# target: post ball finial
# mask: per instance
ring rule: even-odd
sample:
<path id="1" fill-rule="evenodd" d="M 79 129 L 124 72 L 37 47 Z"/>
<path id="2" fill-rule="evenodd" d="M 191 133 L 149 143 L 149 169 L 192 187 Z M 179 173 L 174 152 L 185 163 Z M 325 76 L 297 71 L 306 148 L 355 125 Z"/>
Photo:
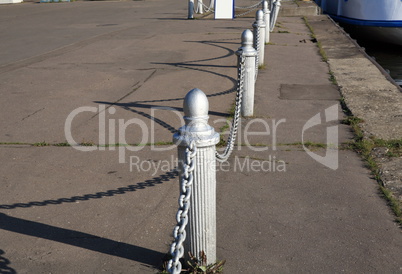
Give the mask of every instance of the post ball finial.
<path id="1" fill-rule="evenodd" d="M 204 119 L 209 116 L 208 115 L 209 105 L 207 97 L 204 92 L 197 88 L 196 88 L 188 92 L 184 99 L 183 105 L 184 113 L 186 118 L 204 118 Z"/>
<path id="2" fill-rule="evenodd" d="M 252 46 L 253 44 L 253 34 L 251 30 L 247 29 L 243 31 L 241 38 L 242 43 L 242 47 Z"/>
<path id="3" fill-rule="evenodd" d="M 262 21 L 264 16 L 263 10 L 258 10 L 256 13 L 256 20 L 258 21 Z"/>
<path id="4" fill-rule="evenodd" d="M 205 147 L 214 145 L 218 143 L 220 138 L 218 133 L 215 132 L 213 128 L 208 123 L 208 118 L 209 105 L 207 97 L 204 92 L 197 88 L 195 88 L 188 92 L 184 99 L 183 105 L 185 125 L 179 128 L 178 132 L 174 133 L 173 139 L 176 144 L 180 146 L 189 146 L 194 140 L 197 147 Z"/>

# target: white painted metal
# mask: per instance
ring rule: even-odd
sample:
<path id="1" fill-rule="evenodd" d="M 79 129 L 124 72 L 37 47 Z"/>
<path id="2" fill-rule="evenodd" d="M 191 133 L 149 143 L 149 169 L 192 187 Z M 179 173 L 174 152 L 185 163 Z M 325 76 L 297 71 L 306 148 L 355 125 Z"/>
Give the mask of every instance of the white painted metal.
<path id="1" fill-rule="evenodd" d="M 402 0 L 347 0 L 349 1 L 341 0 L 334 1 L 326 0 L 318 0 L 317 3 L 323 10 L 324 12 L 338 16 L 341 16 L 353 19 L 366 20 L 394 21 L 402 20 Z"/>
<path id="2" fill-rule="evenodd" d="M 197 3 L 197 13 L 199 14 L 203 14 L 203 2 L 202 0 L 198 0 Z"/>
<path id="3" fill-rule="evenodd" d="M 0 4 L 10 4 L 17 3 L 21 3 L 24 1 L 22 0 L 0 0 Z"/>
<path id="4" fill-rule="evenodd" d="M 260 66 L 264 64 L 265 41 L 265 31 L 266 25 L 264 21 L 264 14 L 263 10 L 258 10 L 256 13 L 256 20 L 253 25 L 254 33 L 254 46 L 257 51 L 258 55 L 258 64 L 256 65 Z"/>
<path id="5" fill-rule="evenodd" d="M 179 259 L 183 258 L 185 252 L 183 244 L 186 238 L 186 227 L 188 223 L 188 214 L 190 205 L 191 193 L 191 187 L 194 181 L 193 172 L 195 168 L 195 163 L 194 159 L 197 153 L 197 149 L 193 141 L 186 149 L 184 158 L 180 163 L 180 195 L 178 200 L 179 206 L 176 216 L 177 225 L 174 227 L 173 234 L 174 240 L 170 248 L 170 253 L 172 257 L 168 262 L 167 267 L 168 272 L 172 274 L 180 274 L 182 269 L 182 265 Z"/>
<path id="6" fill-rule="evenodd" d="M 276 8 L 275 6 L 274 22 L 273 20 L 275 26 L 278 17 L 281 6 L 281 0 L 276 0 L 275 4 Z"/>
<path id="7" fill-rule="evenodd" d="M 194 17 L 194 0 L 189 0 L 188 5 L 188 19 L 193 19 Z"/>
<path id="8" fill-rule="evenodd" d="M 325 0 L 316 0 L 317 3 L 326 14 L 339 17 L 339 20 L 344 19 L 349 20 L 345 22 L 352 25 L 357 25 L 361 34 L 364 35 L 368 35 L 373 39 L 380 41 L 402 45 L 402 0 L 339 0 L 335 1 Z"/>
<path id="9" fill-rule="evenodd" d="M 215 0 L 215 19 L 233 19 L 234 7 L 234 5 L 233 0 Z"/>
<path id="10" fill-rule="evenodd" d="M 253 116 L 254 104 L 255 81 L 256 73 L 256 60 L 257 52 L 253 46 L 253 34 L 249 29 L 243 31 L 241 39 L 243 43 L 236 53 L 238 55 L 242 55 L 245 59 L 244 84 L 244 89 L 241 108 L 241 115 L 244 117 Z"/>
<path id="11" fill-rule="evenodd" d="M 240 117 L 241 111 L 242 101 L 244 89 L 245 65 L 245 58 L 242 54 L 238 54 L 238 78 L 237 82 L 235 106 L 235 111 L 232 122 L 229 135 L 227 141 L 226 147 L 222 153 L 216 152 L 216 158 L 218 162 L 223 162 L 227 161 L 231 154 L 233 150 L 238 131 L 239 121 L 240 123 L 241 115 Z"/>
<path id="12" fill-rule="evenodd" d="M 215 145 L 219 142 L 219 134 L 215 132 L 213 128 L 208 125 L 208 110 L 209 106 L 207 97 L 200 89 L 192 89 L 186 96 L 183 103 L 185 124 L 173 137 L 174 142 L 178 145 L 179 171 L 186 156 L 186 149 L 190 143 L 195 142 L 197 150 L 194 160 L 196 165 L 193 172 L 194 180 L 191 189 L 190 207 L 188 214 L 188 224 L 186 228 L 186 239 L 184 243 L 185 253 L 185 258 L 189 259 L 187 253 L 189 251 L 199 259 L 200 251 L 205 252 L 207 259 L 207 264 L 216 263 L 216 173 L 215 169 L 216 159 L 215 155 L 216 151 Z M 183 176 L 182 171 L 179 176 Z"/>
<path id="13" fill-rule="evenodd" d="M 265 30 L 265 43 L 269 43 L 270 39 L 270 13 L 271 13 L 268 7 L 268 2 L 265 0 L 263 3 L 264 21 L 266 25 Z"/>

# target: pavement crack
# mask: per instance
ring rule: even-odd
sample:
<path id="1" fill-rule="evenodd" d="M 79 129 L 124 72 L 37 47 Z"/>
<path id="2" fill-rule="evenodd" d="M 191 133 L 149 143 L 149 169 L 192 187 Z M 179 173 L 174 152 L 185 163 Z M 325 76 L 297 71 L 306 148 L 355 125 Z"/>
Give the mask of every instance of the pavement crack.
<path id="1" fill-rule="evenodd" d="M 67 53 L 84 47 L 91 44 L 99 41 L 105 38 L 113 36 L 121 32 L 131 29 L 132 27 L 125 28 L 105 33 L 80 41 L 58 48 L 35 56 L 20 60 L 0 66 L 0 74 L 12 71 L 38 63 L 50 58 L 56 57 Z"/>
<path id="2" fill-rule="evenodd" d="M 141 88 L 144 83 L 145 83 L 156 73 L 157 69 L 154 69 L 154 70 L 141 84 L 140 81 L 136 82 L 133 86 L 133 89 L 129 92 L 117 100 L 108 105 L 103 111 L 107 111 L 110 107 L 114 106 L 132 94 L 140 88 Z M 99 112 L 95 114 L 89 119 L 91 120 L 99 115 L 102 112 Z"/>
<path id="3" fill-rule="evenodd" d="M 156 73 L 157 69 L 153 69 L 155 70 L 144 80 L 144 84 L 145 83 Z"/>
<path id="4" fill-rule="evenodd" d="M 37 110 L 34 112 L 21 119 L 21 121 L 22 121 L 32 116 L 45 109 L 44 107 L 41 109 Z"/>

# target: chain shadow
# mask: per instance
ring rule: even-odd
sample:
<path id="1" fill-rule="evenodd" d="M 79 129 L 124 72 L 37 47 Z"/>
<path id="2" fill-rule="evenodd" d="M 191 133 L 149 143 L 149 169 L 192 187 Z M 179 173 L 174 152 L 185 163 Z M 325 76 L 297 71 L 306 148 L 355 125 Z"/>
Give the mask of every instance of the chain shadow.
<path id="1" fill-rule="evenodd" d="M 7 258 L 6 258 L 2 256 L 6 253 L 4 251 L 0 249 L 0 273 L 9 274 L 13 274 L 17 273 L 14 269 L 9 266 L 10 262 Z"/>
<path id="2" fill-rule="evenodd" d="M 205 69 L 203 68 L 209 68 L 207 67 L 216 68 L 236 68 L 236 66 L 229 66 L 217 65 L 205 64 L 195 63 L 198 62 L 204 62 L 208 61 L 217 60 L 228 57 L 234 55 L 234 51 L 230 49 L 226 48 L 229 52 L 229 53 L 225 55 L 217 57 L 205 59 L 195 60 L 183 62 L 175 62 L 171 63 L 167 62 L 151 62 L 151 64 L 162 65 L 167 65 L 179 68 L 191 69 L 192 70 L 209 73 L 220 77 L 228 79 L 233 83 L 235 84 L 238 80 L 234 78 L 224 74 Z M 220 47 L 223 48 L 225 47 Z"/>
<path id="3" fill-rule="evenodd" d="M 124 243 L 105 238 L 90 234 L 68 229 L 53 226 L 37 222 L 31 221 L 9 216 L 3 213 L 0 213 L 0 229 L 34 237 L 53 241 L 93 251 L 130 260 L 139 262 L 155 268 L 159 267 L 165 254 L 157 251 L 142 247 Z M 7 267 L 7 261 L 4 263 L 0 263 L 0 270 L 4 270 L 2 264 Z M 13 272 L 0 272 L 1 273 L 16 273 L 15 271 Z"/>
<path id="4" fill-rule="evenodd" d="M 179 98 L 165 99 L 152 100 L 136 101 L 132 103 L 147 103 L 160 102 L 164 102 L 179 101 L 184 100 L 184 97 Z M 208 98 L 213 97 L 220 96 L 232 93 L 237 90 L 233 87 L 233 88 L 223 91 L 211 94 L 206 95 Z"/>
<path id="5" fill-rule="evenodd" d="M 230 43 L 228 42 L 223 42 L 225 40 L 219 40 L 222 42 L 213 41 L 184 41 L 187 42 L 196 42 L 203 43 L 222 48 L 227 50 L 228 52 L 227 54 L 219 57 L 206 59 L 189 61 L 180 63 L 162 63 L 152 62 L 152 64 L 161 64 L 168 65 L 190 69 L 210 73 L 229 79 L 233 83 L 232 87 L 226 90 L 206 95 L 208 98 L 213 97 L 225 95 L 235 92 L 237 87 L 237 80 L 229 76 L 199 68 L 195 68 L 195 66 L 202 66 L 206 67 L 208 65 L 195 64 L 191 64 L 191 63 L 204 61 L 215 60 L 228 57 L 234 55 L 234 51 L 228 48 L 221 46 L 215 45 L 212 43 Z M 133 104 L 148 103 L 162 102 L 166 102 L 179 101 L 184 100 L 184 96 L 180 98 L 170 98 L 153 100 L 149 100 L 137 101 L 131 103 Z M 117 104 L 106 102 L 100 102 L 94 101 L 97 103 L 106 103 L 112 105 L 117 105 Z M 219 66 L 222 67 L 235 67 L 233 66 Z M 229 40 L 235 40 L 233 39 L 226 39 Z M 214 67 L 219 67 L 218 65 Z"/>
<path id="6" fill-rule="evenodd" d="M 176 111 L 184 112 L 183 108 L 162 106 L 146 104 L 141 104 L 136 102 L 124 103 L 116 103 L 101 101 L 93 101 L 98 104 L 103 104 L 111 106 L 117 106 L 122 108 L 128 111 L 138 114 L 155 122 L 168 130 L 172 133 L 176 133 L 178 130 L 174 127 L 162 120 L 156 117 L 144 112 L 134 109 L 137 108 L 154 109 Z M 209 111 L 209 114 L 212 115 L 224 117 L 229 117 L 229 114 L 220 112 L 213 111 Z"/>
<path id="7" fill-rule="evenodd" d="M 58 205 L 66 203 L 73 203 L 77 201 L 87 201 L 93 199 L 97 199 L 105 197 L 109 197 L 135 191 L 167 182 L 177 177 L 178 173 L 176 169 L 172 169 L 164 174 L 146 181 L 138 183 L 134 185 L 130 185 L 111 190 L 108 190 L 104 192 L 99 192 L 92 194 L 87 194 L 80 196 L 75 196 L 68 198 L 61 198 L 53 200 L 33 201 L 25 203 L 5 204 L 0 205 L 0 209 L 31 208 L 29 207 L 37 206 Z"/>
<path id="8" fill-rule="evenodd" d="M 98 101 L 94 101 L 94 103 L 100 104 L 109 105 L 109 107 L 113 106 L 117 106 L 122 108 L 128 111 L 138 114 L 155 122 L 168 130 L 173 134 L 177 132 L 178 130 L 174 127 L 164 121 L 149 114 L 138 110 L 134 109 L 134 107 L 142 107 L 151 109 L 152 107 L 161 109 L 170 110 L 178 110 L 175 108 L 156 106 L 144 105 L 132 103 L 120 103 L 112 102 Z"/>
<path id="9" fill-rule="evenodd" d="M 203 62 L 214 61 L 232 56 L 236 53 L 233 50 L 227 47 L 218 44 L 233 44 L 233 42 L 227 42 L 227 40 L 235 40 L 233 39 L 224 39 L 217 41 L 183 41 L 190 43 L 200 43 L 216 47 L 223 49 L 227 51 L 227 53 L 221 56 L 210 58 L 194 60 L 183 62 L 166 63 L 160 62 L 152 62 L 152 64 L 167 65 L 179 68 L 183 68 L 198 71 L 212 74 L 223 78 L 228 79 L 234 84 L 230 89 L 206 96 L 211 97 L 223 95 L 228 94 L 235 91 L 237 86 L 237 79 L 221 73 L 216 72 L 206 69 L 207 67 L 214 68 L 212 67 L 219 68 L 236 68 L 236 66 L 213 65 L 211 64 L 200 64 Z M 146 101 L 140 101 L 143 102 L 148 102 Z"/>
<path id="10" fill-rule="evenodd" d="M 155 122 L 161 126 L 165 128 L 174 134 L 174 133 L 178 132 L 178 129 L 177 129 L 171 125 L 160 119 L 147 113 L 137 110 L 134 108 L 156 109 L 164 110 L 177 111 L 183 112 L 183 108 L 176 108 L 163 106 L 144 104 L 140 104 L 135 102 L 127 103 L 116 103 L 101 101 L 93 101 L 98 104 L 103 104 L 111 106 L 117 106 L 122 108 L 128 111 L 138 114 Z M 225 113 L 217 112 L 213 111 L 209 111 L 209 115 L 213 115 L 225 117 L 229 117 L 229 114 Z"/>
<path id="11" fill-rule="evenodd" d="M 240 33 L 246 29 L 243 27 L 213 27 L 216 29 L 223 29 L 227 30 L 225 29 L 232 30 L 239 30 Z"/>
<path id="12" fill-rule="evenodd" d="M 223 39 L 219 41 L 186 41 L 184 42 L 202 43 L 228 50 L 227 54 L 218 57 L 205 59 L 195 60 L 179 63 L 160 63 L 154 62 L 151 64 L 162 64 L 204 72 L 211 73 L 230 80 L 234 84 L 231 88 L 226 90 L 207 95 L 208 98 L 218 96 L 220 96 L 232 93 L 237 90 L 237 80 L 230 76 L 208 70 L 200 67 L 236 67 L 234 66 L 204 65 L 205 64 L 195 64 L 195 62 L 202 62 L 221 59 L 234 55 L 234 51 L 226 47 L 217 44 L 227 44 L 233 42 L 226 42 L 233 39 Z M 172 133 L 176 133 L 177 129 L 171 125 L 160 119 L 152 116 L 147 113 L 134 109 L 137 108 L 145 108 L 150 109 L 154 108 L 178 111 L 183 111 L 183 108 L 163 106 L 144 104 L 142 103 L 161 102 L 167 102 L 183 100 L 185 98 L 173 98 L 169 99 L 148 100 L 142 101 L 136 101 L 128 103 L 97 101 L 93 103 L 109 105 L 108 108 L 112 106 L 118 106 L 126 110 L 140 115 L 155 122 L 168 130 Z M 225 113 L 209 111 L 209 114 L 217 116 L 229 117 L 229 114 Z"/>
<path id="13" fill-rule="evenodd" d="M 229 57 L 234 55 L 235 51 L 227 47 L 225 47 L 218 44 L 238 44 L 240 47 L 240 44 L 232 42 L 227 42 L 229 41 L 236 40 L 240 40 L 237 38 L 232 38 L 230 39 L 224 39 L 212 41 L 211 40 L 191 41 L 185 41 L 183 42 L 190 43 L 198 43 L 205 44 L 211 46 L 217 47 L 223 49 L 227 51 L 227 54 L 220 56 L 212 58 L 203 59 L 195 60 L 184 62 L 185 63 L 190 64 L 188 63 L 203 62 L 208 61 L 217 60 Z M 225 67 L 229 68 L 234 66 L 224 66 L 214 65 L 210 65 L 208 66 L 215 67 Z"/>

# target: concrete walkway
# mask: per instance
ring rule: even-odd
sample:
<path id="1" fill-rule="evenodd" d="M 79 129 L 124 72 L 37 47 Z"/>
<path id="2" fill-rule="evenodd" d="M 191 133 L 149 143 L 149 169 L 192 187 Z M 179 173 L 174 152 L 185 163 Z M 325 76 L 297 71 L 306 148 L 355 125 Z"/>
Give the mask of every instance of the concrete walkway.
<path id="1" fill-rule="evenodd" d="M 0 82 L 0 115 L 0 172 L 1 176 L 0 227 L 1 231 L 0 272 L 17 273 L 155 273 L 168 252 L 177 209 L 178 177 L 176 171 L 176 149 L 170 142 L 174 131 L 182 125 L 182 99 L 191 88 L 200 88 L 208 95 L 210 106 L 210 124 L 218 131 L 226 124 L 235 95 L 232 91 L 236 83 L 236 58 L 234 53 L 240 45 L 240 34 L 253 23 L 252 17 L 232 20 L 185 20 L 188 7 L 173 0 L 125 2 L 79 2 L 48 4 L 28 3 L 1 7 Z M 310 155 L 326 156 L 327 128 L 337 128 L 339 145 L 352 139 L 351 129 L 339 122 L 344 118 L 339 105 L 339 91 L 329 80 L 328 65 L 323 62 L 304 22 L 300 17 L 281 17 L 265 53 L 266 68 L 260 71 L 256 86 L 255 117 L 243 119 L 237 146 L 227 166 L 217 166 L 218 259 L 226 259 L 225 273 L 289 273 L 302 272 L 397 273 L 402 271 L 402 234 L 385 202 L 379 195 L 377 185 L 357 154 L 347 149 L 339 150 L 337 168 L 325 166 Z M 143 145 L 126 147 L 100 146 L 91 151 L 81 151 L 66 145 L 66 124 L 75 142 L 89 145 L 124 143 Z M 305 124 L 320 112 L 322 124 L 306 129 Z M 326 123 L 326 112 L 338 117 Z M 300 144 L 307 141 L 310 156 Z"/>

